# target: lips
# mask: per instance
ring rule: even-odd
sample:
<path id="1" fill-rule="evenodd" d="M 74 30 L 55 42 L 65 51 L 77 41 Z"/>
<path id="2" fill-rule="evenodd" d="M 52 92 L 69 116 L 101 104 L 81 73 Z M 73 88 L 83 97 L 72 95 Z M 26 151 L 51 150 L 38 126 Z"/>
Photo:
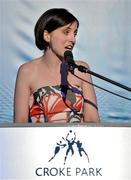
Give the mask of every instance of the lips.
<path id="1" fill-rule="evenodd" d="M 66 49 L 71 51 L 73 49 L 73 45 L 69 45 L 65 47 Z"/>

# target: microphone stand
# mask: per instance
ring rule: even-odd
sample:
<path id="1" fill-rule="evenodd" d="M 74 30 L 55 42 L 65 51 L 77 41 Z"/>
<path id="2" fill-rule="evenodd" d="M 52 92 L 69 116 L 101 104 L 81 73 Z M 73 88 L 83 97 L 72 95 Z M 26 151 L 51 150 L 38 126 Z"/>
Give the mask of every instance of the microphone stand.
<path id="1" fill-rule="evenodd" d="M 128 91 L 131 92 L 131 88 L 117 82 L 101 75 L 94 72 L 90 70 L 84 66 L 75 64 L 74 62 L 68 62 L 69 68 L 69 72 L 70 70 L 72 74 L 73 73 L 75 68 L 76 68 L 81 72 L 88 73 L 103 80 L 115 85 Z"/>

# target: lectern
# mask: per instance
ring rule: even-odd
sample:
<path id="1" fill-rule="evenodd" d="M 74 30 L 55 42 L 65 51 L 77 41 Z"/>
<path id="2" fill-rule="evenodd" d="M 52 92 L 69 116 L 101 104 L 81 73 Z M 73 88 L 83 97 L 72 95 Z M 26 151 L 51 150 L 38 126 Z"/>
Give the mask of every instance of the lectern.
<path id="1" fill-rule="evenodd" d="M 0 179 L 43 179 L 47 180 L 62 179 L 72 179 L 72 178 L 84 180 L 131 180 L 131 173 L 130 169 L 131 165 L 131 131 L 130 124 L 87 124 L 42 124 L 34 125 L 29 123 L 27 124 L 2 124 L 0 127 Z"/>

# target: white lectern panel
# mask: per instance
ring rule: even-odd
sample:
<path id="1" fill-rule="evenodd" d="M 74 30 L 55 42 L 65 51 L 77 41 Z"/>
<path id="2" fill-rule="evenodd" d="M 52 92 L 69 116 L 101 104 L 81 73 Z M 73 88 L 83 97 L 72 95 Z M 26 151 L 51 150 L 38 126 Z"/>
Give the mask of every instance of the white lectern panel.
<path id="1" fill-rule="evenodd" d="M 84 180 L 90 179 L 91 180 L 131 180 L 131 173 L 130 169 L 131 165 L 131 128 L 127 127 L 98 127 L 76 126 L 66 126 L 64 127 L 6 127 L 0 128 L 0 179 L 43 179 L 48 180 L 53 179 L 72 179 L 72 178 Z"/>

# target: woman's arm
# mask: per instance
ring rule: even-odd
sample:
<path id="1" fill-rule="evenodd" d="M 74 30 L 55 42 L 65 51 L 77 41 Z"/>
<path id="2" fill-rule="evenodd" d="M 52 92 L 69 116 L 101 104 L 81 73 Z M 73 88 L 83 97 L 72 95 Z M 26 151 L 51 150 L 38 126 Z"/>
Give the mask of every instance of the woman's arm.
<path id="1" fill-rule="evenodd" d="M 82 82 L 82 87 L 84 99 L 84 122 L 91 122 L 98 123 L 100 122 L 98 110 L 96 96 L 95 91 L 93 85 L 90 84 L 85 81 L 87 81 L 91 83 L 92 83 L 92 79 L 90 74 L 88 73 L 80 73 L 81 78 L 85 80 L 83 81 Z M 81 62 L 80 64 L 88 68 L 89 69 L 88 63 L 87 65 L 85 62 Z"/>
<path id="2" fill-rule="evenodd" d="M 29 101 L 30 92 L 29 83 L 29 72 L 28 67 L 25 66 L 27 65 L 23 65 L 19 68 L 16 80 L 15 92 L 14 99 L 14 121 L 17 123 L 24 123 L 28 122 L 28 117 Z"/>

